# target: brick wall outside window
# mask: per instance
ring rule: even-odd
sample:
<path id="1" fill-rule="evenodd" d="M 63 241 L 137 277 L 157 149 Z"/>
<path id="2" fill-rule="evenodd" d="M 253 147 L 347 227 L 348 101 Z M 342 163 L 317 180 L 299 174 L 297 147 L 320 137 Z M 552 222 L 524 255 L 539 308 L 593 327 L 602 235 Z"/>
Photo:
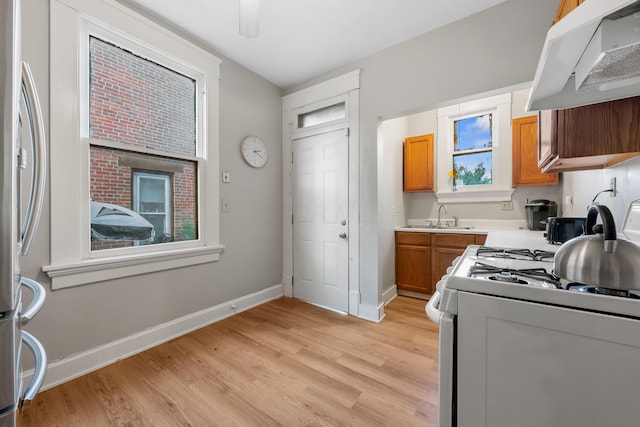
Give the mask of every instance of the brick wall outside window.
<path id="1" fill-rule="evenodd" d="M 192 156 L 196 155 L 196 135 L 195 84 L 194 80 L 104 41 L 93 37 L 90 41 L 90 137 L 94 140 L 104 140 L 122 144 L 122 150 L 92 145 L 90 149 L 90 195 L 92 200 L 115 204 L 132 210 L 132 170 L 169 173 L 172 177 L 173 191 L 173 214 L 172 241 L 191 240 L 197 238 L 196 172 L 197 162 L 126 151 L 128 146 L 143 147 L 147 149 Z M 92 250 L 128 246 L 132 242 L 114 241 L 92 241 Z"/>
<path id="2" fill-rule="evenodd" d="M 136 153 L 96 146 L 90 146 L 90 190 L 91 200 L 118 205 L 132 210 L 133 190 L 132 179 L 134 170 L 147 170 L 153 172 L 165 172 L 173 174 L 173 234 L 170 241 L 178 241 L 191 240 L 197 238 L 196 174 L 196 162 L 176 159 L 158 158 L 144 154 Z M 129 242 L 104 242 L 92 241 L 92 250 L 118 247 L 131 246 Z M 155 165 L 155 169 L 150 169 L 148 165 Z"/>
<path id="3" fill-rule="evenodd" d="M 90 49 L 90 78 L 90 137 L 143 147 L 158 149 L 178 154 L 195 155 L 196 122 L 195 101 L 195 81 L 189 78 L 99 39 L 91 38 Z"/>

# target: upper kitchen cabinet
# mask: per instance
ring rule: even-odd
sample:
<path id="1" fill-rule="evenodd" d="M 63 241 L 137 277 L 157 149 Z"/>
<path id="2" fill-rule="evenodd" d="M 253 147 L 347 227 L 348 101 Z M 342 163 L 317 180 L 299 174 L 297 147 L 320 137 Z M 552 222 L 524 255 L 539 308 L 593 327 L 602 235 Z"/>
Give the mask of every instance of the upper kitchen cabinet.
<path id="1" fill-rule="evenodd" d="M 420 136 L 405 138 L 403 146 L 404 161 L 403 192 L 426 192 L 434 190 L 434 134 L 429 134 Z"/>
<path id="2" fill-rule="evenodd" d="M 538 119 L 536 115 L 518 118 L 512 120 L 512 153 L 513 157 L 512 184 L 514 187 L 521 186 L 558 185 L 558 173 L 542 173 L 538 165 L 537 153 L 538 139 Z"/>
<path id="3" fill-rule="evenodd" d="M 560 0 L 560 1 L 553 24 L 557 23 L 559 21 L 570 12 L 581 4 L 585 0 Z"/>
<path id="4" fill-rule="evenodd" d="M 558 172 L 605 168 L 640 154 L 640 97 L 624 99 L 562 110 L 539 111 L 539 125 L 538 166 L 545 172 Z"/>

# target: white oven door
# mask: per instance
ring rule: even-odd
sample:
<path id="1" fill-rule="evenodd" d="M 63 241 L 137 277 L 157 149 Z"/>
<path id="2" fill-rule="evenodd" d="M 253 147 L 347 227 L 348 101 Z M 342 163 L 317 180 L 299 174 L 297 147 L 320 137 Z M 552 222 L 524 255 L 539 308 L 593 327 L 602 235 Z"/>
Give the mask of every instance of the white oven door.
<path id="1" fill-rule="evenodd" d="M 640 425 L 640 406 L 637 401 L 640 394 L 640 320 L 535 303 L 462 292 L 458 292 L 457 337 L 457 427 L 546 427 L 565 426 L 598 427 L 606 426 L 627 427 Z"/>

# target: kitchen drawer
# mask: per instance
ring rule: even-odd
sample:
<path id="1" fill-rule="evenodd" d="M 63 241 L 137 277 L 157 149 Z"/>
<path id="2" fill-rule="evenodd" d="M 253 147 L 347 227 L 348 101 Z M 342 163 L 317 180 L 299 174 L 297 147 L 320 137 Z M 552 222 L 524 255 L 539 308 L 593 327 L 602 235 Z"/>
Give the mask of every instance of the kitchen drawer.
<path id="1" fill-rule="evenodd" d="M 442 246 L 460 248 L 465 248 L 469 245 L 476 243 L 476 235 L 470 234 L 442 233 L 434 233 L 432 239 L 434 246 Z"/>
<path id="2" fill-rule="evenodd" d="M 431 233 L 416 232 L 412 232 L 396 231 L 395 234 L 396 244 L 420 245 L 421 246 L 429 246 L 431 242 Z"/>

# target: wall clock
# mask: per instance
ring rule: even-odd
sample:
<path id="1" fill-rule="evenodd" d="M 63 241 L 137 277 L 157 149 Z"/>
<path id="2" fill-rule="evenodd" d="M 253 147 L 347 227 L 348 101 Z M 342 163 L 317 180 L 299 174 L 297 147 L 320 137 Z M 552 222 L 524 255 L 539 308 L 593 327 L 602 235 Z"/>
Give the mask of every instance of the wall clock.
<path id="1" fill-rule="evenodd" d="M 252 167 L 257 168 L 261 168 L 267 163 L 268 155 L 267 147 L 262 139 L 256 136 L 246 136 L 241 143 L 241 154 L 246 163 Z"/>

